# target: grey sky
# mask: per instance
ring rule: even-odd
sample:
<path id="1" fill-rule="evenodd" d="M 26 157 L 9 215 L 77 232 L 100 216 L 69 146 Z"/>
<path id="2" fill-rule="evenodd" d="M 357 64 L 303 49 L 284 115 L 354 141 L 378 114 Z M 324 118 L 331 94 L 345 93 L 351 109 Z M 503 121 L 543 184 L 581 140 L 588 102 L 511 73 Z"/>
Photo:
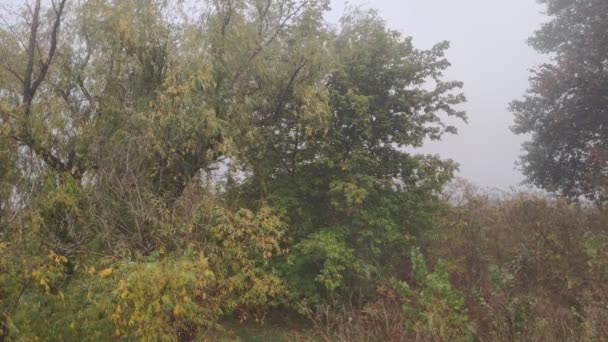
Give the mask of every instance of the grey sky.
<path id="1" fill-rule="evenodd" d="M 370 8 L 376 8 L 391 28 L 413 37 L 415 46 L 419 48 L 428 48 L 442 40 L 450 40 L 451 47 L 447 54 L 452 66 L 445 75 L 447 79 L 459 80 L 465 83 L 464 91 L 469 101 L 463 106 L 469 117 L 469 124 L 458 124 L 459 132 L 458 136 L 445 136 L 441 142 L 430 142 L 422 150 L 427 153 L 438 154 L 445 158 L 451 158 L 460 164 L 461 175 L 479 186 L 506 189 L 521 182 L 524 176 L 514 167 L 520 153 L 523 137 L 514 135 L 509 128 L 513 123 L 513 118 L 507 107 L 511 100 L 521 97 L 528 85 L 529 69 L 545 60 L 544 56 L 539 55 L 524 42 L 547 18 L 542 13 L 543 8 L 533 0 L 379 0 L 372 1 L 354 0 L 348 4 Z M 337 22 L 345 8 L 343 0 L 332 0 L 332 10 L 328 17 L 329 22 Z"/>

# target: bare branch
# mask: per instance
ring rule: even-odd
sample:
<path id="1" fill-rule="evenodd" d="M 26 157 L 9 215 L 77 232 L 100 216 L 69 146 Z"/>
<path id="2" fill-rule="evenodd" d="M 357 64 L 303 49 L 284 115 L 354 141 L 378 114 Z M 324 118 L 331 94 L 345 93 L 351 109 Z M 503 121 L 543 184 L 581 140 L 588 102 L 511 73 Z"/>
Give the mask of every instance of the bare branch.
<path id="1" fill-rule="evenodd" d="M 27 50 L 27 46 L 25 42 L 20 38 L 20 36 L 13 26 L 4 17 L 0 16 L 0 20 L 1 20 L 4 26 L 12 35 L 16 42 L 18 47 L 24 50 L 24 51 Z"/>
<path id="2" fill-rule="evenodd" d="M 51 34 L 51 39 L 50 48 L 47 57 L 42 63 L 38 76 L 34 78 L 34 68 L 35 56 L 38 40 L 38 30 L 40 23 L 40 14 L 41 0 L 36 0 L 32 15 L 32 22 L 30 28 L 30 35 L 28 43 L 26 68 L 23 80 L 23 99 L 24 131 L 19 136 L 18 141 L 29 147 L 29 149 L 37 155 L 50 167 L 60 172 L 70 171 L 59 158 L 54 155 L 51 150 L 42 146 L 35 141 L 29 129 L 27 118 L 31 113 L 33 99 L 40 85 L 46 77 L 48 70 L 56 52 L 58 37 L 64 6 L 67 0 L 62 0 L 55 9 L 56 15 Z"/>
<path id="3" fill-rule="evenodd" d="M 55 13 L 57 14 L 55 15 L 60 15 L 60 13 L 56 5 L 54 0 L 51 0 L 51 4 Z"/>
<path id="4" fill-rule="evenodd" d="M 264 20 L 269 10 L 272 3 L 272 0 L 268 0 L 265 6 L 261 7 L 262 8 L 257 7 L 260 22 L 258 30 L 258 36 L 261 36 L 263 32 L 264 22 Z"/>
<path id="5" fill-rule="evenodd" d="M 292 74 L 287 84 L 280 94 L 276 109 L 275 110 L 275 114 L 278 114 L 282 109 L 286 100 L 288 94 L 291 90 L 293 86 L 293 84 L 297 78 L 298 75 L 307 63 L 307 61 L 306 60 L 302 60 Z"/>
<path id="6" fill-rule="evenodd" d="M 43 63 L 40 71 L 38 76 L 34 82 L 31 88 L 32 93 L 35 93 L 37 89 L 46 76 L 49 67 L 55 54 L 57 46 L 58 34 L 59 28 L 61 23 L 62 15 L 64 7 L 66 0 L 61 0 L 59 6 L 56 10 L 56 16 L 55 20 L 51 34 L 51 43 L 47 58 Z"/>
<path id="7" fill-rule="evenodd" d="M 264 42 L 258 42 L 256 47 L 251 54 L 247 60 L 236 72 L 232 82 L 232 88 L 239 82 L 242 75 L 249 66 L 258 55 L 269 45 L 273 42 L 284 29 L 289 21 L 301 11 L 305 7 L 308 2 L 304 1 L 294 9 L 290 8 L 285 16 L 281 15 L 278 21 L 274 31 L 270 37 Z M 281 7 L 281 14 L 283 10 Z"/>
<path id="8" fill-rule="evenodd" d="M 31 109 L 31 103 L 33 99 L 33 95 L 31 90 L 32 78 L 34 62 L 34 57 L 36 45 L 39 22 L 40 0 L 36 0 L 34 9 L 32 13 L 32 23 L 30 29 L 30 34 L 27 51 L 27 61 L 23 85 L 23 103 L 25 107 L 24 111 L 27 117 Z"/>
<path id="9" fill-rule="evenodd" d="M 18 17 L 27 21 L 27 18 L 22 14 L 14 10 L 10 9 L 7 5 L 1 4 L 0 5 L 0 9 L 5 12 L 11 15 Z"/>
<path id="10" fill-rule="evenodd" d="M 18 73 L 8 66 L 3 64 L 0 64 L 0 66 L 11 74 L 16 78 L 23 84 L 24 82 L 24 80 Z"/>
<path id="11" fill-rule="evenodd" d="M 0 220 L 0 231 L 4 230 L 7 227 L 16 219 L 19 213 L 19 210 L 15 210 L 13 214 L 9 219 L 4 222 L 1 222 Z"/>

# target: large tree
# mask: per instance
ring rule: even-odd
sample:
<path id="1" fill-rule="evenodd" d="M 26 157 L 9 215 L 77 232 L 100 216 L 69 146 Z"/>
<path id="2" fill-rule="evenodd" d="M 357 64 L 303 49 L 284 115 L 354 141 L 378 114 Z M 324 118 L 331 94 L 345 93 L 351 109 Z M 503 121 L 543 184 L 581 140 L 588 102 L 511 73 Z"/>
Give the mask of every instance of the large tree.
<path id="1" fill-rule="evenodd" d="M 290 294 L 303 295 L 313 300 L 363 286 L 357 280 L 365 281 L 398 271 L 417 236 L 430 226 L 435 196 L 451 177 L 455 167 L 454 163 L 431 156 L 413 155 L 405 151 L 405 147 L 420 147 L 426 139 L 440 139 L 444 133 L 455 133 L 455 128 L 444 124 L 442 116 L 453 116 L 465 120 L 465 113 L 458 110 L 457 105 L 466 100 L 459 90 L 463 83 L 444 80 L 443 71 L 450 66 L 444 55 L 449 43 L 441 42 L 429 50 L 416 50 L 410 38 L 388 28 L 376 12 L 352 10 L 342 18 L 339 30 L 320 37 L 328 40 L 324 45 L 298 40 L 307 44 L 292 48 L 295 56 L 282 64 L 277 63 L 277 71 L 285 72 L 283 85 L 299 79 L 297 86 L 284 88 L 268 110 L 267 118 L 256 131 L 258 142 L 248 150 L 248 161 L 252 172 L 246 183 L 253 203 L 265 202 L 282 212 L 289 226 L 288 234 L 292 251 L 283 270 L 295 289 Z M 330 62 L 316 67 L 327 52 Z M 318 51 L 314 46 L 326 46 L 325 51 Z M 300 27 L 299 35 L 311 32 Z"/>
<path id="2" fill-rule="evenodd" d="M 551 61 L 534 69 L 530 80 L 531 86 L 522 100 L 514 101 L 510 107 L 515 116 L 514 133 L 531 134 L 530 140 L 523 145 L 525 153 L 522 158 L 522 168 L 530 183 L 545 189 L 559 192 L 571 198 L 579 198 L 583 196 L 596 202 L 604 202 L 608 197 L 608 92 L 608 3 L 604 0 L 540 0 L 546 7 L 551 20 L 542 26 L 528 42 L 537 50 L 551 57 Z"/>

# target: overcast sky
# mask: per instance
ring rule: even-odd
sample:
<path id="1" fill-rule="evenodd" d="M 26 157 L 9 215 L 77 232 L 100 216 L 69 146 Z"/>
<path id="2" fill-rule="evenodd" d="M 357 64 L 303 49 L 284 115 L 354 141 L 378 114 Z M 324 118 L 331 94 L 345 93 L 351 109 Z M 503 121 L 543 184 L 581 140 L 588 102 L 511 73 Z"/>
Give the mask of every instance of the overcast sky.
<path id="1" fill-rule="evenodd" d="M 446 74 L 446 78 L 465 82 L 464 91 L 468 101 L 463 107 L 468 113 L 469 124 L 458 124 L 459 132 L 458 136 L 445 136 L 441 142 L 430 142 L 422 150 L 427 153 L 438 154 L 445 158 L 451 158 L 460 164 L 460 175 L 483 187 L 495 187 L 506 190 L 521 183 L 523 177 L 515 165 L 521 152 L 521 143 L 524 137 L 514 135 L 509 128 L 513 123 L 513 116 L 507 109 L 509 102 L 522 96 L 528 85 L 529 69 L 545 60 L 544 56 L 538 54 L 526 44 L 526 40 L 548 18 L 542 14 L 543 8 L 533 0 L 350 0 L 349 4 L 379 10 L 380 15 L 385 18 L 389 27 L 412 37 L 417 48 L 428 48 L 443 40 L 449 40 L 452 44 L 447 56 L 452 65 Z M 336 23 L 345 9 L 344 0 L 332 0 L 332 10 L 328 15 L 328 20 Z"/>

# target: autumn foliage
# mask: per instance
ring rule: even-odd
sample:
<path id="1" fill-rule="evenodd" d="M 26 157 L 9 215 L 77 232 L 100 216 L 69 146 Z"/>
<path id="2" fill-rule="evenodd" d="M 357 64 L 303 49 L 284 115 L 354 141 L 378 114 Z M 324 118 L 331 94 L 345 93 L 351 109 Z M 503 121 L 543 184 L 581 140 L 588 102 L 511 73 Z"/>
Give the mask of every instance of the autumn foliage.
<path id="1" fill-rule="evenodd" d="M 348 10 L 336 28 L 323 21 L 329 3 L 319 0 L 218 0 L 201 2 L 132 0 L 51 1 L 31 0 L 31 6 L 5 11 L 0 29 L 0 317 L 0 340 L 96 340 L 189 341 L 235 339 L 247 326 L 293 322 L 278 333 L 284 339 L 365 340 L 474 340 L 605 339 L 607 254 L 604 211 L 556 198 L 521 194 L 490 198 L 463 185 L 449 187 L 458 166 L 452 161 L 412 152 L 426 141 L 457 132 L 445 119 L 464 120 L 462 82 L 445 80 L 447 41 L 426 50 L 416 49 L 411 38 L 388 28 L 375 11 Z"/>

